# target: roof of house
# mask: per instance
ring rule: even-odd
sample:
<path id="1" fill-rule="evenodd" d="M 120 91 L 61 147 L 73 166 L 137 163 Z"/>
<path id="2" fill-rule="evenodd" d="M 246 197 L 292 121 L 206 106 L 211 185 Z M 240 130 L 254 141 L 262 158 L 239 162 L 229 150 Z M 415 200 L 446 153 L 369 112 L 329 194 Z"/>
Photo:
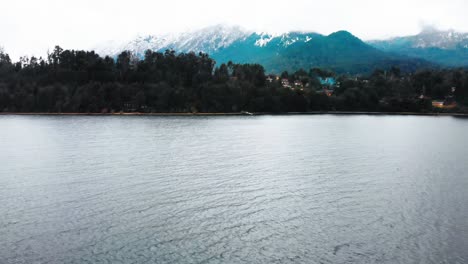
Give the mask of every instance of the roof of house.
<path id="1" fill-rule="evenodd" d="M 336 83 L 336 82 L 335 78 L 330 77 L 324 78 L 319 77 L 319 79 L 318 77 L 320 83 L 322 84 L 320 85 L 335 85 Z"/>

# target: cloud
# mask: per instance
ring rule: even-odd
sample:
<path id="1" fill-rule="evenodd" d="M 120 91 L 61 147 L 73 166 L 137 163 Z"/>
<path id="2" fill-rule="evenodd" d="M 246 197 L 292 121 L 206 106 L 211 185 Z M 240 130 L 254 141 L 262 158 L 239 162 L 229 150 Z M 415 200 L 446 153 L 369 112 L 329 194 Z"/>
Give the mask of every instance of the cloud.
<path id="1" fill-rule="evenodd" d="M 2 14 L 0 18 L 0 43 L 14 58 L 26 54 L 44 54 L 55 45 L 59 44 L 65 48 L 87 49 L 105 41 L 129 39 L 136 35 L 159 33 L 180 32 L 221 23 L 236 25 L 252 30 L 260 31 L 281 32 L 293 30 L 312 31 L 326 34 L 343 29 L 347 30 L 364 39 L 386 38 L 397 35 L 416 34 L 421 28 L 421 21 L 443 28 L 451 28 L 462 31 L 468 31 L 468 21 L 464 12 L 468 9 L 468 1 L 464 0 L 411 0 L 376 1 L 364 0 L 329 0 L 325 1 L 293 0 L 282 2 L 267 0 L 240 0 L 236 1 L 216 0 L 200 0 L 196 1 L 180 0 L 163 1 L 145 0 L 21 0 L 10 1 L 2 2 Z"/>

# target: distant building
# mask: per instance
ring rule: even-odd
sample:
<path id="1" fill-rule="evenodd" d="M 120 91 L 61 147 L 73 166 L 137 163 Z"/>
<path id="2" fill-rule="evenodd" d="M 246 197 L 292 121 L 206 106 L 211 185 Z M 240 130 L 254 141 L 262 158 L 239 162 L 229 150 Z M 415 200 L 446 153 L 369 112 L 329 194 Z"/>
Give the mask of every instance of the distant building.
<path id="1" fill-rule="evenodd" d="M 329 97 L 333 95 L 334 90 L 325 88 L 324 88 L 321 90 L 317 91 L 317 93 L 322 94 L 324 94 Z"/>
<path id="2" fill-rule="evenodd" d="M 448 96 L 444 99 L 446 100 L 433 100 L 432 102 L 432 106 L 436 108 L 443 109 L 452 109 L 458 106 L 457 105 L 457 104 L 453 97 L 454 96 Z"/>
<path id="3" fill-rule="evenodd" d="M 334 91 L 329 89 L 324 89 L 324 92 L 328 97 L 332 96 Z"/>
<path id="4" fill-rule="evenodd" d="M 298 88 L 303 88 L 303 83 L 301 81 L 297 80 L 294 82 L 294 86 Z"/>
<path id="5" fill-rule="evenodd" d="M 281 80 L 282 87 L 283 86 L 285 88 L 291 88 L 291 86 L 288 79 L 284 78 Z"/>
<path id="6" fill-rule="evenodd" d="M 444 101 L 440 100 L 433 100 L 432 102 L 432 106 L 436 108 L 444 108 Z"/>
<path id="7" fill-rule="evenodd" d="M 335 78 L 329 77 L 323 78 L 319 77 L 318 79 L 321 85 L 323 86 L 327 86 L 331 87 L 336 85 L 336 81 Z"/>

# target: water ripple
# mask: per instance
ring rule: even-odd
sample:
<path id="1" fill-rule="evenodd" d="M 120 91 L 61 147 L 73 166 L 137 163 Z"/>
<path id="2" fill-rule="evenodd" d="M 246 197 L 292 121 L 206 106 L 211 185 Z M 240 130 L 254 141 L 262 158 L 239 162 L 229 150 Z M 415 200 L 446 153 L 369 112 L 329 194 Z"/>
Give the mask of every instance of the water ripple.
<path id="1" fill-rule="evenodd" d="M 169 117 L 56 117 L 0 116 L 0 151 L 0 238 L 0 263 L 278 263 L 466 263 L 468 243 L 468 181 L 467 142 L 468 122 L 462 119 L 432 117 L 356 116 L 216 117 L 205 118 Z"/>

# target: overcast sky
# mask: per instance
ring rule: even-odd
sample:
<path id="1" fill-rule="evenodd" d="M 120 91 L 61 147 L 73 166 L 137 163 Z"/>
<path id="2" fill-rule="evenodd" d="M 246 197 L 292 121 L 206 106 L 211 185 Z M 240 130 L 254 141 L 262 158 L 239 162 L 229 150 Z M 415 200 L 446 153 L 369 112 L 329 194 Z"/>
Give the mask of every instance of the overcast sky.
<path id="1" fill-rule="evenodd" d="M 365 40 L 385 38 L 398 35 L 417 34 L 424 25 L 431 25 L 444 29 L 451 28 L 460 31 L 468 32 L 468 0 L 388 0 L 384 1 L 374 0 L 294 0 L 280 1 L 266 0 L 181 0 L 159 1 L 151 0 L 0 0 L 1 11 L 0 20 L 0 45 L 15 59 L 21 55 L 45 54 L 47 50 L 57 44 L 65 48 L 87 49 L 110 40 L 125 40 L 137 35 L 187 31 L 221 23 L 240 26 L 249 30 L 279 32 L 295 30 L 319 32 L 325 34 L 344 29 Z"/>

